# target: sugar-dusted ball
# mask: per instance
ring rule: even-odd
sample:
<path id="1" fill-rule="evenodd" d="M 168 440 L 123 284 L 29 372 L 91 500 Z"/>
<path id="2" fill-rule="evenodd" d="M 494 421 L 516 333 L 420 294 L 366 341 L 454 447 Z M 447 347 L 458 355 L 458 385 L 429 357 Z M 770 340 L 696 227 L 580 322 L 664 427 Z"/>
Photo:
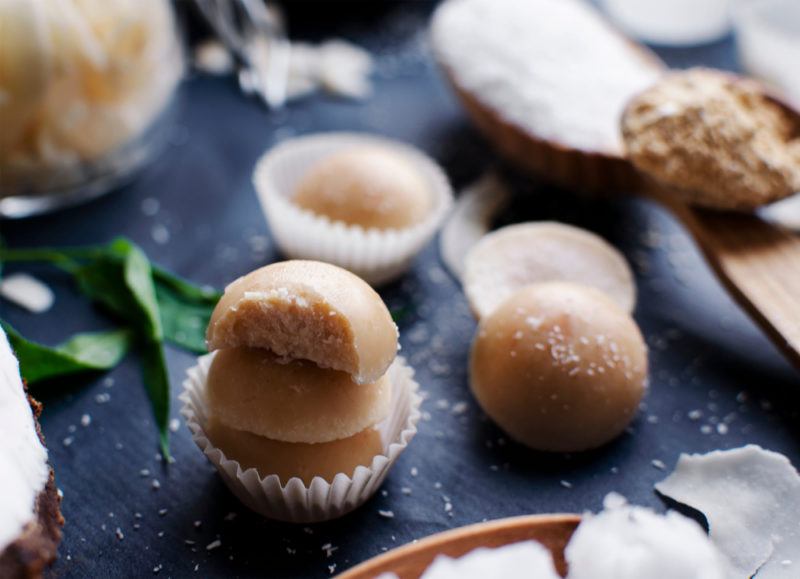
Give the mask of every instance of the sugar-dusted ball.
<path id="1" fill-rule="evenodd" d="M 561 282 L 553 282 L 529 286 L 517 292 L 481 321 L 471 352 L 470 383 L 473 392 L 484 411 L 515 440 L 537 450 L 568 452 L 584 450 L 600 446 L 620 434 L 634 417 L 646 388 L 648 363 L 646 346 L 635 321 L 604 293 L 590 287 Z"/>

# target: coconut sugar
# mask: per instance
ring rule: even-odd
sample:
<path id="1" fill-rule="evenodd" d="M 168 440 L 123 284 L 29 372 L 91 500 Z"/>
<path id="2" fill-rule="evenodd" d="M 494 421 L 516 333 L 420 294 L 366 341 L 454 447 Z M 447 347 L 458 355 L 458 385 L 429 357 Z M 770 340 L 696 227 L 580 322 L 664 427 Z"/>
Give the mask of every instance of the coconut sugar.
<path id="1" fill-rule="evenodd" d="M 636 166 L 662 184 L 671 187 L 685 200 L 698 205 L 722 209 L 748 210 L 788 196 L 800 189 L 800 126 L 788 111 L 767 97 L 759 84 L 727 73 L 705 69 L 693 69 L 670 74 L 653 87 L 634 99 L 623 117 L 623 132 L 629 156 Z"/>

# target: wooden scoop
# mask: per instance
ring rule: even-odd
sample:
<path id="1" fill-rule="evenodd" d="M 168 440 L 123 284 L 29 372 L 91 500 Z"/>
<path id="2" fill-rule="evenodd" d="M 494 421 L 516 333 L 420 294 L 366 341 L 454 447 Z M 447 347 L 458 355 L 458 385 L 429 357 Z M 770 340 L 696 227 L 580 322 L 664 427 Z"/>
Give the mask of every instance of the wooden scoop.
<path id="1" fill-rule="evenodd" d="M 401 579 L 417 579 L 439 554 L 443 554 L 455 558 L 460 557 L 479 547 L 494 548 L 526 540 L 537 540 L 550 550 L 559 573 L 564 576 L 567 570 L 563 552 L 580 520 L 580 515 L 556 514 L 514 517 L 472 525 L 440 533 L 401 547 L 369 560 L 339 575 L 338 579 L 373 579 L 384 573 L 393 573 Z"/>
<path id="2" fill-rule="evenodd" d="M 730 213 L 692 208 L 661 196 L 659 201 L 668 207 L 694 237 L 713 271 L 734 298 L 796 367 L 800 370 L 800 237 L 785 229 L 770 223 L 754 215 Z"/>
<path id="3" fill-rule="evenodd" d="M 686 176 L 697 177 L 708 167 L 713 168 L 712 177 L 701 178 L 702 186 L 692 191 L 670 191 L 670 185 L 648 181 L 641 191 L 666 206 L 694 237 L 714 272 L 730 293 L 795 365 L 800 369 L 800 237 L 751 213 L 741 213 L 691 207 L 679 200 L 686 199 L 714 208 L 735 206 L 747 210 L 774 199 L 791 195 L 797 180 L 788 175 L 785 182 L 766 191 L 740 188 L 741 174 L 756 164 L 742 163 L 739 172 L 730 172 L 730 160 L 718 160 L 719 153 L 728 153 L 735 160 L 754 151 L 752 141 L 747 141 L 747 153 L 735 147 L 720 151 L 722 140 L 712 125 L 692 125 L 692 133 L 710 131 L 699 142 L 717 143 L 710 159 L 706 156 L 692 157 L 663 151 L 663 145 L 676 148 L 684 145 L 682 133 L 655 129 L 662 141 L 657 148 L 658 156 L 642 164 L 646 171 L 663 175 L 676 187 L 685 182 Z M 787 133 L 785 138 L 800 139 L 800 113 L 756 83 L 728 73 L 701 69 L 672 73 L 664 82 L 676 81 L 679 87 L 693 86 L 705 90 L 709 81 L 724 90 L 746 90 L 748 95 L 757 95 L 769 106 L 778 108 Z M 622 118 L 623 133 L 634 163 L 640 164 L 635 144 L 638 138 L 653 138 L 647 122 L 637 125 L 635 112 L 632 123 L 627 123 L 630 111 L 640 105 L 648 116 L 662 87 L 669 84 L 660 84 L 631 101 Z M 692 106 L 705 105 L 701 97 L 693 94 Z M 725 116 L 726 128 L 734 127 L 738 120 Z M 680 116 L 671 116 L 673 127 L 682 123 Z M 644 134 L 637 131 L 638 125 L 644 127 Z M 736 194 L 730 187 L 739 187 Z M 629 137 L 635 142 L 632 149 Z M 787 144 L 786 152 L 794 145 Z M 680 98 L 689 98 L 690 92 Z"/>

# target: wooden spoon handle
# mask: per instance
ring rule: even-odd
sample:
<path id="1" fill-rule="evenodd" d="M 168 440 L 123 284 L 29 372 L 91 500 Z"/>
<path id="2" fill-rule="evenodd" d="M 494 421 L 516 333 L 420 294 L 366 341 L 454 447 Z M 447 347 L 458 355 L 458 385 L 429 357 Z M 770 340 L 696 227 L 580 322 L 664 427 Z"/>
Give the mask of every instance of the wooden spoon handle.
<path id="1" fill-rule="evenodd" d="M 754 215 L 730 213 L 692 208 L 658 196 L 684 224 L 694 237 L 717 276 L 737 301 L 762 328 L 794 365 L 800 368 L 800 237 Z"/>

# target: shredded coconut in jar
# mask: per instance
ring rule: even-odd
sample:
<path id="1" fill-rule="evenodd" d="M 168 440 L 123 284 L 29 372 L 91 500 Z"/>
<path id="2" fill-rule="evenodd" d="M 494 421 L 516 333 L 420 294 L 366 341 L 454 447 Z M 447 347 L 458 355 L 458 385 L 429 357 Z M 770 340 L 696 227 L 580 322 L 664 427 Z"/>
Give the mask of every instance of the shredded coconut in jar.
<path id="1" fill-rule="evenodd" d="M 26 0 L 0 1 L 0 128 L 0 171 L 4 173 L 0 194 L 46 190 L 72 186 L 81 181 L 91 164 L 102 165 L 109 170 L 126 166 L 121 149 L 143 134 L 165 108 L 181 75 L 182 59 L 170 3 L 165 0 L 65 0 L 58 2 L 34 2 Z"/>

